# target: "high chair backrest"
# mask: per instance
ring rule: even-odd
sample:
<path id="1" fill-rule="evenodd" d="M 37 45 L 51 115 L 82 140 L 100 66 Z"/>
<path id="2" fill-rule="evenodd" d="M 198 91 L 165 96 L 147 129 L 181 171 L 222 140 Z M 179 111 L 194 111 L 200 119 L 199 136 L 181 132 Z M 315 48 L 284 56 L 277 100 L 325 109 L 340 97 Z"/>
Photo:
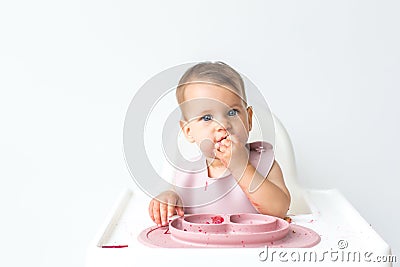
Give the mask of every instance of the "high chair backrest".
<path id="1" fill-rule="evenodd" d="M 291 195 L 291 204 L 289 209 L 288 214 L 303 214 L 310 213 L 311 211 L 306 201 L 303 187 L 298 183 L 297 179 L 297 175 L 295 157 L 293 147 L 289 136 L 286 130 L 280 120 L 274 115 L 273 116 L 275 128 L 275 157 L 282 170 L 286 185 Z"/>

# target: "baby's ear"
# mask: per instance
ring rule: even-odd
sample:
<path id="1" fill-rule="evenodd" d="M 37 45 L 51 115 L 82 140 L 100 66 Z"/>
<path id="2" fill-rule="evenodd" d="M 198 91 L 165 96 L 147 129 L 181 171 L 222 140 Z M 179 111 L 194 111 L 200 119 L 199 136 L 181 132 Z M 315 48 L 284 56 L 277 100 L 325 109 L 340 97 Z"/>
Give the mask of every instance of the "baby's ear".
<path id="1" fill-rule="evenodd" d="M 190 126 L 191 125 L 187 122 L 182 120 L 180 120 L 180 125 L 181 129 L 184 134 L 186 139 L 191 143 L 195 142 L 195 139 L 191 136 L 190 131 L 191 131 Z"/>
<path id="2" fill-rule="evenodd" d="M 247 106 L 248 119 L 249 129 L 248 131 L 250 132 L 252 128 L 252 124 L 253 110 L 251 106 L 249 106 L 248 108 Z"/>

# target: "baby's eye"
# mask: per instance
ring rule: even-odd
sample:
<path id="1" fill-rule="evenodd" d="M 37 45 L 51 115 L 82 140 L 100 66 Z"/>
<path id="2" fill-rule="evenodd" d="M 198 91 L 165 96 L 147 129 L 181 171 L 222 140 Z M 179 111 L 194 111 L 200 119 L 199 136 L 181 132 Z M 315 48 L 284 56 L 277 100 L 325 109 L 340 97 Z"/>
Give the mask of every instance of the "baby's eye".
<path id="1" fill-rule="evenodd" d="M 204 121 L 208 121 L 212 120 L 212 115 L 207 114 L 207 115 L 202 116 L 201 119 Z"/>
<path id="2" fill-rule="evenodd" d="M 228 116 L 234 116 L 238 114 L 238 110 L 234 109 L 228 111 Z"/>

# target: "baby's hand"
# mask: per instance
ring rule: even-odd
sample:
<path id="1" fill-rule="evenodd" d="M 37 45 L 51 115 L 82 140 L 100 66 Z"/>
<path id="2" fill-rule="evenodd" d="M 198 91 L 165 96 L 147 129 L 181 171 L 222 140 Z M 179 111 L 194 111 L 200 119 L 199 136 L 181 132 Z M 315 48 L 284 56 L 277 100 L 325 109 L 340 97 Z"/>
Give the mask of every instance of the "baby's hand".
<path id="1" fill-rule="evenodd" d="M 240 142 L 233 136 L 229 135 L 227 138 L 222 140 L 222 141 L 215 144 L 215 154 L 218 159 L 220 159 L 224 166 L 230 170 L 232 174 L 242 173 L 246 167 L 249 161 L 249 152 L 245 145 Z M 241 177 L 236 177 L 239 178 Z"/>
<path id="2" fill-rule="evenodd" d="M 184 215 L 181 198 L 173 191 L 165 191 L 160 194 L 156 197 L 152 199 L 149 205 L 149 214 L 152 220 L 159 226 L 163 226 L 168 224 L 168 218 L 176 214 L 180 216 Z"/>

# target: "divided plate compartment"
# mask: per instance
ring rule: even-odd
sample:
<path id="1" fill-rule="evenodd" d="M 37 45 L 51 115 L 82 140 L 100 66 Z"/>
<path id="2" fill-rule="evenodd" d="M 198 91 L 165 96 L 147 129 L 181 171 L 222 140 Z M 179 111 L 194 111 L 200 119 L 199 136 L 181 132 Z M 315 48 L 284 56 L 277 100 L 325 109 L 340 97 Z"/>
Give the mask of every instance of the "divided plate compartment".
<path id="1" fill-rule="evenodd" d="M 206 214 L 198 214 L 194 215 L 190 215 L 172 220 L 169 225 L 169 230 L 171 234 L 171 238 L 179 242 L 212 246 L 241 246 L 244 244 L 261 244 L 282 239 L 288 234 L 289 228 L 289 223 L 282 219 L 271 216 L 256 214 L 236 214 L 228 215 Z"/>

